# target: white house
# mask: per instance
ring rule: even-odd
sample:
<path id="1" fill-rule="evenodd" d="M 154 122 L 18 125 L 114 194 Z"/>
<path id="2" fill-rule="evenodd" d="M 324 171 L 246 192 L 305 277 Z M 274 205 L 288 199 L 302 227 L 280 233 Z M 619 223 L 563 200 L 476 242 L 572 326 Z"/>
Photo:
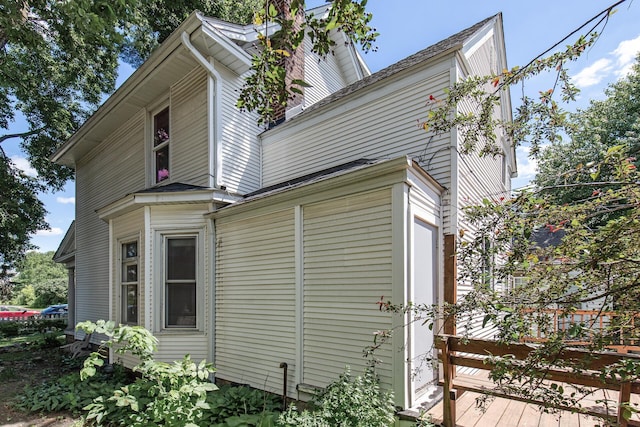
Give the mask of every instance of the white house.
<path id="1" fill-rule="evenodd" d="M 415 123 L 426 116 L 425 100 L 467 75 L 500 72 L 506 65 L 501 15 L 494 16 L 372 75 L 356 50 L 336 32 L 336 53 L 322 61 L 305 48 L 304 78 L 309 84 L 302 104 L 289 111 L 285 121 L 267 130 L 258 127 L 256 115 L 236 110 L 235 103 L 250 66 L 250 52 L 257 35 L 254 28 L 229 24 L 193 13 L 54 155 L 53 160 L 76 169 L 76 217 L 73 238 L 59 251 L 62 261 L 75 268 L 70 303 L 76 321 L 106 319 L 145 326 L 159 338 L 158 359 L 171 361 L 186 354 L 215 363 L 217 377 L 282 393 L 284 362 L 288 367 L 288 397 L 305 399 L 308 388 L 326 386 L 349 364 L 356 373 L 365 363 L 361 350 L 372 343 L 374 331 L 398 326 L 391 344 L 379 351 L 382 383 L 393 390 L 398 405 L 409 409 L 427 396 L 435 374 L 429 369 L 414 377 L 411 359 L 430 349 L 433 332 L 418 326 L 404 326 L 404 319 L 378 310 L 381 297 L 397 302 L 437 303 L 455 297 L 455 263 L 450 244 L 465 225 L 459 209 L 487 195 L 510 194 L 510 178 L 516 171 L 514 152 L 506 138 L 502 138 L 504 156 L 459 155 L 460 137 L 456 130 L 432 139 Z M 508 98 L 495 114 L 511 117 Z"/>

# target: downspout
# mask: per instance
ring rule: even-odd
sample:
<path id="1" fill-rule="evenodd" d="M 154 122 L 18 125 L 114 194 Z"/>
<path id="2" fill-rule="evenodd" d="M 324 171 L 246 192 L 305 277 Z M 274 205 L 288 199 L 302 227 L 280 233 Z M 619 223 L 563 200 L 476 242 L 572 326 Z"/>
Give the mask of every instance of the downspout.
<path id="1" fill-rule="evenodd" d="M 213 100 L 213 114 L 209 113 L 209 130 L 210 134 L 213 159 L 212 164 L 215 170 L 209 171 L 210 179 L 210 186 L 214 188 L 221 188 L 223 185 L 222 181 L 221 160 L 222 151 L 220 145 L 221 139 L 221 108 L 222 80 L 221 76 L 211 63 L 194 47 L 190 40 L 190 35 L 186 32 L 181 33 L 181 40 L 183 45 L 208 72 L 210 77 L 214 81 Z"/>

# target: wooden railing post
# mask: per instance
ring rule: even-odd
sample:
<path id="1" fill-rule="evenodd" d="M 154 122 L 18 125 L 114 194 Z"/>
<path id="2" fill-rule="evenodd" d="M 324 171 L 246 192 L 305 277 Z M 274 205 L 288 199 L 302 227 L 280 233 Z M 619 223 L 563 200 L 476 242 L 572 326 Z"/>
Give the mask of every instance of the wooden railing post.
<path id="1" fill-rule="evenodd" d="M 455 366 L 451 362 L 450 340 L 453 338 L 449 336 L 442 337 L 437 337 L 443 341 L 439 345 L 442 353 L 443 373 L 443 423 L 445 427 L 455 427 L 456 415 L 456 401 L 457 395 L 456 390 L 452 387 L 455 370 Z"/>
<path id="2" fill-rule="evenodd" d="M 623 416 L 625 408 L 628 408 L 630 400 L 631 388 L 631 381 L 626 381 L 621 384 L 619 392 L 618 403 L 618 407 L 617 420 L 619 427 L 628 427 L 628 420 Z"/>
<path id="3" fill-rule="evenodd" d="M 446 234 L 444 237 L 444 302 L 450 304 L 455 304 L 457 301 L 457 269 L 456 246 L 456 234 Z M 443 330 L 445 334 L 454 335 L 456 334 L 456 327 L 455 318 L 452 316 L 445 320 Z"/>

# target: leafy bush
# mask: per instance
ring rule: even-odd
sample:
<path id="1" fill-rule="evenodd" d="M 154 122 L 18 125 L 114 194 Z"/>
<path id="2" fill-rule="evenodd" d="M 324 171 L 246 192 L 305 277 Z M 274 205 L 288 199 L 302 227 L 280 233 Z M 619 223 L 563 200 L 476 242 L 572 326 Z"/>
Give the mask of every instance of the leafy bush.
<path id="1" fill-rule="evenodd" d="M 0 322 L 0 337 L 13 337 L 36 334 L 40 334 L 37 338 L 42 341 L 49 342 L 52 346 L 59 345 L 58 338 L 66 327 L 66 319 L 29 319 L 25 321 L 10 321 Z"/>
<path id="2" fill-rule="evenodd" d="M 44 412 L 67 411 L 78 413 L 82 411 L 84 407 L 92 403 L 98 397 L 113 394 L 114 390 L 118 389 L 126 383 L 126 376 L 123 368 L 116 368 L 113 374 L 98 373 L 94 381 L 88 383 L 81 381 L 79 373 L 74 372 L 53 380 L 45 382 L 37 386 L 29 386 L 17 397 L 16 406 L 24 411 L 35 412 Z"/>
<path id="3" fill-rule="evenodd" d="M 140 359 L 140 363 L 132 369 L 142 376 L 133 383 L 115 390 L 111 396 L 98 397 L 84 408 L 88 410 L 87 420 L 101 425 L 146 426 L 154 425 L 175 426 L 198 425 L 209 406 L 206 402 L 207 392 L 215 390 L 216 386 L 207 380 L 214 368 L 204 360 L 199 364 L 194 363 L 188 355 L 172 364 L 155 361 L 153 355 L 157 345 L 157 339 L 147 330 L 139 326 L 115 326 L 113 322 L 82 322 L 78 327 L 89 333 L 102 333 L 110 338 L 103 346 L 112 347 L 119 354 L 130 352 Z M 98 368 L 104 364 L 102 357 L 98 352 L 94 352 L 87 359 L 81 372 L 81 378 L 85 379 L 95 375 Z"/>
<path id="4" fill-rule="evenodd" d="M 362 376 L 357 376 L 352 380 L 349 368 L 316 397 L 313 402 L 318 407 L 311 412 L 306 410 L 299 413 L 293 405 L 279 417 L 279 425 L 290 427 L 331 427 L 335 426 L 350 427 L 386 427 L 394 425 L 394 416 L 395 410 L 391 393 L 381 391 L 377 377 L 373 368 L 368 367 Z"/>
<path id="5" fill-rule="evenodd" d="M 4 321 L 0 323 L 0 337 L 15 337 L 19 335 L 21 330 L 21 326 L 19 322 L 11 321 Z"/>
<path id="6" fill-rule="evenodd" d="M 220 387 L 218 391 L 208 394 L 206 400 L 210 408 L 205 412 L 202 420 L 204 425 L 219 426 L 258 426 L 265 427 L 274 426 L 279 414 L 281 401 L 279 396 L 263 391 L 244 386 L 230 386 L 226 385 Z"/>

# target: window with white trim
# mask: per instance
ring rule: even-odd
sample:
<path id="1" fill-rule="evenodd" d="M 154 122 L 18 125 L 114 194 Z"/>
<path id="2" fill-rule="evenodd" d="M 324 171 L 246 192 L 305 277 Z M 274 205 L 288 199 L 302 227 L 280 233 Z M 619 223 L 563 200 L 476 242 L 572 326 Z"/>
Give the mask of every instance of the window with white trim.
<path id="1" fill-rule="evenodd" d="M 138 272 L 138 241 L 125 242 L 121 246 L 121 300 L 120 321 L 124 324 L 134 325 L 138 324 L 138 291 L 139 287 Z"/>
<path id="2" fill-rule="evenodd" d="M 169 157 L 170 153 L 169 147 L 170 141 L 170 111 L 168 106 L 159 112 L 153 115 L 153 131 L 152 152 L 153 174 L 154 172 L 153 183 L 157 184 L 165 180 L 169 179 L 170 171 Z"/>
<path id="3" fill-rule="evenodd" d="M 197 237 L 192 235 L 182 236 L 165 236 L 164 246 L 165 250 L 164 277 L 164 295 L 165 303 L 164 324 L 165 328 L 196 328 L 197 324 L 197 271 L 198 265 Z"/>

